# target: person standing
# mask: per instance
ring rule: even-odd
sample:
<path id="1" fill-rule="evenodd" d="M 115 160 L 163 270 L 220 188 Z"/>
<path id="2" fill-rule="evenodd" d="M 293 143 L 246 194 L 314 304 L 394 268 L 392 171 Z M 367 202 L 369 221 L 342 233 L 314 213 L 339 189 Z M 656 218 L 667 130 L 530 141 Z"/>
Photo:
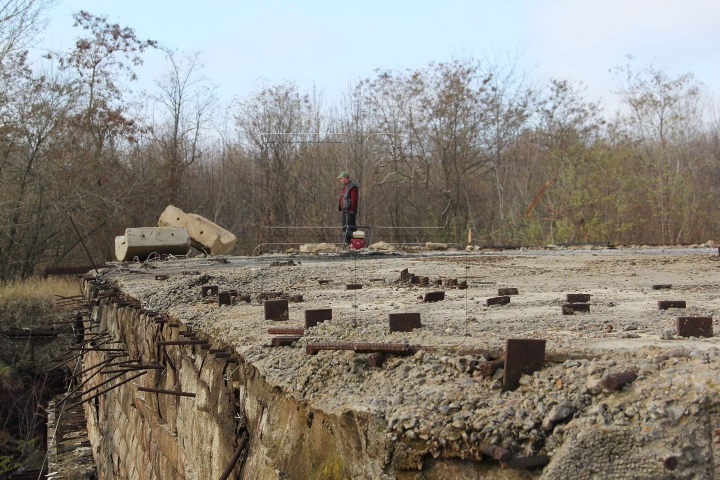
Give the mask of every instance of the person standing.
<path id="1" fill-rule="evenodd" d="M 358 203 L 359 189 L 357 184 L 350 179 L 350 174 L 346 171 L 342 171 L 338 177 L 343 185 L 339 202 L 339 206 L 338 210 L 342 212 L 342 225 L 344 233 L 344 241 L 345 245 L 349 245 L 352 234 L 355 230 Z"/>

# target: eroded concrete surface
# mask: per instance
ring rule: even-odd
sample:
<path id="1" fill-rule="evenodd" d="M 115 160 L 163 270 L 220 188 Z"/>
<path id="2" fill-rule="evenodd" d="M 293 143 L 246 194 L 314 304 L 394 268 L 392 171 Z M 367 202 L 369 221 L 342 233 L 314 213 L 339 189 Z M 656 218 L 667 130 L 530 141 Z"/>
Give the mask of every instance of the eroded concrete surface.
<path id="1" fill-rule="evenodd" d="M 147 455 L 146 462 L 134 461 L 134 470 L 105 468 L 104 478 L 162 478 L 162 467 L 180 479 L 217 477 L 228 462 L 243 427 L 251 434 L 248 449 L 234 473 L 243 478 L 685 478 L 720 478 L 716 431 L 719 427 L 717 373 L 720 338 L 681 339 L 672 334 L 677 316 L 715 316 L 720 304 L 720 261 L 716 250 L 697 248 L 627 248 L 421 255 L 297 256 L 298 266 L 270 267 L 282 257 L 227 258 L 225 264 L 209 258 L 113 266 L 99 276 L 127 296 L 183 325 L 179 329 L 157 324 L 141 313 L 100 301 L 93 314 L 107 326 L 146 358 L 167 363 L 153 340 L 182 338 L 177 331 L 192 329 L 216 347 L 228 346 L 240 363 L 226 365 L 196 345 L 164 347 L 179 371 L 149 372 L 142 384 L 209 393 L 179 400 L 178 409 L 164 413 L 160 394 L 149 409 L 148 394 L 133 390 L 138 381 L 117 389 L 124 403 L 137 409 L 126 414 L 129 437 L 136 428 L 137 447 L 126 447 L 131 440 L 91 434 L 91 438 L 116 464 L 126 454 Z M 492 377 L 480 377 L 478 365 L 501 354 L 506 338 L 546 338 L 548 359 L 542 371 L 523 377 L 518 391 L 502 392 L 500 370 Z M 333 341 L 408 343 L 418 348 L 414 355 L 389 356 L 382 369 L 369 367 L 366 354 L 344 351 L 306 355 L 307 343 Z M 305 336 L 290 347 L 272 347 L 268 327 L 302 327 L 305 308 L 333 308 L 333 320 L 305 331 Z M 403 268 L 432 280 L 454 278 L 468 281 L 468 290 L 448 289 L 443 302 L 423 303 L 418 297 L 438 287 L 409 286 L 397 281 Z M 303 295 L 304 303 L 291 303 L 289 322 L 264 321 L 260 293 L 271 291 Z M 547 466 L 509 469 L 479 452 L 482 443 L 502 445 L 516 457 L 551 456 Z M 389 333 L 387 315 L 402 312 L 421 312 L 423 328 L 407 333 Z M 218 307 L 216 297 L 201 297 L 203 284 L 251 295 L 252 303 Z M 566 293 L 591 293 L 591 313 L 563 316 L 560 312 Z M 599 382 L 604 374 L 637 369 L 637 380 L 617 392 L 606 391 Z M 165 463 L 153 459 L 153 421 L 167 430 Z M 520 289 L 507 306 L 485 307 L 485 301 L 504 286 Z M 685 300 L 689 308 L 658 311 L 658 300 Z M 362 290 L 346 291 L 346 283 L 363 283 Z M 653 284 L 672 284 L 670 290 L 652 290 Z M 154 280 L 165 272 L 169 280 Z"/>

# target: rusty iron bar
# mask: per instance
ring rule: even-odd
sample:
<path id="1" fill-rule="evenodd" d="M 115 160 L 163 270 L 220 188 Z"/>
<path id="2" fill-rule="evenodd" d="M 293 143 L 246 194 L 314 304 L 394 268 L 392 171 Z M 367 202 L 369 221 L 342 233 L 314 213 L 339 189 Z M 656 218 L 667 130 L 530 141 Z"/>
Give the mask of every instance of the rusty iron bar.
<path id="1" fill-rule="evenodd" d="M 167 353 L 165 349 L 162 349 L 162 353 L 165 359 L 168 363 L 172 371 L 176 372 L 176 368 L 174 364 Z"/>
<path id="2" fill-rule="evenodd" d="M 197 332 L 191 331 L 182 331 L 178 332 L 179 335 L 187 337 L 195 337 L 197 334 Z"/>
<path id="3" fill-rule="evenodd" d="M 304 328 L 297 328 L 287 327 L 285 328 L 281 327 L 279 328 L 268 328 L 267 333 L 277 335 L 297 335 L 304 336 Z"/>
<path id="4" fill-rule="evenodd" d="M 179 323 L 174 323 L 168 322 L 167 325 L 172 328 L 173 327 L 179 327 L 183 324 Z"/>
<path id="5" fill-rule="evenodd" d="M 53 371 L 54 370 L 60 367 L 65 365 L 65 364 L 82 356 L 86 353 L 83 351 L 73 357 L 72 357 L 61 362 L 47 370 L 47 372 Z"/>
<path id="6" fill-rule="evenodd" d="M 219 352 L 214 354 L 215 357 L 218 358 L 226 358 L 232 356 L 232 353 L 223 351 L 224 352 Z"/>
<path id="7" fill-rule="evenodd" d="M 321 350 L 353 350 L 359 353 L 372 353 L 376 352 L 399 353 L 409 353 L 410 348 L 409 344 L 403 343 L 364 343 L 342 342 L 323 342 L 319 343 L 311 343 L 306 346 L 306 353 L 310 355 L 316 354 Z"/>
<path id="8" fill-rule="evenodd" d="M 385 358 L 383 353 L 382 352 L 378 352 L 376 353 L 372 353 L 368 355 L 367 360 L 369 366 L 372 367 L 376 368 L 380 368 L 384 362 Z"/>
<path id="9" fill-rule="evenodd" d="M 78 347 L 72 347 L 69 349 L 75 351 L 82 350 L 87 352 L 92 351 L 123 352 L 127 350 L 123 348 L 104 348 L 92 347 L 88 348 Z"/>
<path id="10" fill-rule="evenodd" d="M 230 476 L 233 470 L 240 459 L 242 453 L 249 438 L 247 430 L 245 430 L 241 438 L 237 448 L 224 472 L 223 472 L 219 480 L 227 480 Z"/>
<path id="11" fill-rule="evenodd" d="M 73 375 L 66 380 L 71 380 L 83 374 L 100 366 L 104 365 L 112 361 L 113 360 L 111 357 L 110 359 L 104 360 L 92 366 L 85 369 L 78 373 Z"/>
<path id="12" fill-rule="evenodd" d="M 197 345 L 202 344 L 206 342 L 205 340 L 197 339 L 193 339 L 189 340 L 180 340 L 160 341 L 156 341 L 157 345 L 165 346 L 182 345 Z"/>
<path id="13" fill-rule="evenodd" d="M 602 382 L 605 388 L 609 390 L 618 390 L 622 388 L 625 384 L 632 383 L 637 377 L 636 372 L 631 370 L 628 371 L 608 374 L 602 377 Z"/>
<path id="14" fill-rule="evenodd" d="M 96 371 L 89 376 L 83 381 L 76 386 L 62 401 L 63 402 L 65 401 L 77 392 L 81 388 L 89 382 L 94 377 L 102 372 L 102 368 Z M 113 364 L 111 363 L 105 363 L 104 368 Z M 110 362 L 114 359 L 110 358 L 107 362 Z"/>
<path id="15" fill-rule="evenodd" d="M 504 360 L 497 360 L 493 361 L 489 361 L 485 362 L 480 365 L 479 369 L 481 376 L 491 376 L 500 368 L 504 368 Z"/>
<path id="16" fill-rule="evenodd" d="M 124 375 L 125 371 L 123 371 L 123 372 L 113 376 L 98 384 L 90 388 L 85 391 L 79 393 L 80 398 L 81 396 L 85 394 L 97 389 L 109 383 L 115 379 L 120 377 Z"/>
<path id="17" fill-rule="evenodd" d="M 145 387 L 138 387 L 138 391 L 149 392 L 151 393 L 172 395 L 190 397 L 195 397 L 196 395 L 195 393 L 178 391 L 162 389 L 157 388 Z"/>
<path id="18" fill-rule="evenodd" d="M 204 344 L 200 344 L 200 348 L 204 350 L 207 350 L 211 348 L 211 345 L 208 343 L 202 343 Z"/>
<path id="19" fill-rule="evenodd" d="M 238 359 L 236 358 L 226 358 L 225 361 L 226 364 L 230 364 L 239 363 Z"/>
<path id="20" fill-rule="evenodd" d="M 511 455 L 509 451 L 503 447 L 487 443 L 480 443 L 479 448 L 483 454 L 492 458 L 495 460 L 505 462 L 509 460 Z"/>
<path id="21" fill-rule="evenodd" d="M 670 284 L 657 284 L 650 287 L 654 290 L 672 289 L 672 285 Z"/>
<path id="22" fill-rule="evenodd" d="M 214 354 L 224 352 L 227 350 L 224 348 L 220 348 L 218 349 L 210 349 L 209 352 L 210 354 Z"/>
<path id="23" fill-rule="evenodd" d="M 69 410 L 85 403 L 97 397 L 106 393 L 111 390 L 131 381 L 147 373 L 147 371 L 144 371 L 126 379 L 121 382 L 95 394 L 88 398 L 75 403 L 66 409 Z"/>
<path id="24" fill-rule="evenodd" d="M 293 342 L 300 340 L 303 337 L 299 336 L 277 336 L 272 338 L 272 346 L 291 346 Z"/>
<path id="25" fill-rule="evenodd" d="M 362 289 L 362 284 L 356 283 L 348 283 L 350 284 L 346 284 L 346 290 L 353 290 Z"/>
<path id="26" fill-rule="evenodd" d="M 550 457 L 545 455 L 538 455 L 540 456 L 526 457 L 515 457 L 510 459 L 506 461 L 501 462 L 502 468 L 527 468 L 543 466 L 547 465 L 550 461 Z"/>
<path id="27" fill-rule="evenodd" d="M 113 370 L 103 370 L 102 373 L 105 374 L 122 372 L 126 372 L 142 370 L 163 370 L 167 367 L 160 365 L 139 365 L 137 366 L 129 366 L 120 368 Z"/>

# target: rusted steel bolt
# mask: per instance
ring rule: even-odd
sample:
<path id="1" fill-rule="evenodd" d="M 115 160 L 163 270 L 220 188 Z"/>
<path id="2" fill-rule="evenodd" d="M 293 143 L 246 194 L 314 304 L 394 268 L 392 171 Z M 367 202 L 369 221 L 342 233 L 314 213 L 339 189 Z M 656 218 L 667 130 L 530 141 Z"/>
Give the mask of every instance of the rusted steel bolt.
<path id="1" fill-rule="evenodd" d="M 498 461 L 506 462 L 511 456 L 509 451 L 505 448 L 487 443 L 481 443 L 479 446 L 480 451 L 484 454 Z"/>
<path id="2" fill-rule="evenodd" d="M 665 468 L 671 471 L 674 471 L 677 467 L 678 461 L 677 457 L 673 456 L 668 457 L 662 461 Z"/>
<path id="3" fill-rule="evenodd" d="M 618 390 L 622 388 L 625 384 L 632 383 L 637 377 L 636 372 L 631 370 L 632 371 L 621 372 L 617 373 L 607 374 L 602 378 L 602 382 L 605 388 L 609 390 Z"/>
<path id="4" fill-rule="evenodd" d="M 384 356 L 382 353 L 378 352 L 379 353 L 373 353 L 369 354 L 367 359 L 368 363 L 368 365 L 375 368 L 381 368 L 384 361 Z"/>

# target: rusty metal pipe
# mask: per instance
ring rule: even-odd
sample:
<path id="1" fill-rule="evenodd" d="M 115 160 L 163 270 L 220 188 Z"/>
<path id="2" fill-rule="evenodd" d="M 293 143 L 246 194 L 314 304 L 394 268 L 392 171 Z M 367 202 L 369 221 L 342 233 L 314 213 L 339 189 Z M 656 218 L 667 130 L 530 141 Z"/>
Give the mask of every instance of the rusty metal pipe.
<path id="1" fill-rule="evenodd" d="M 498 461 L 502 461 L 504 462 L 510 459 L 510 452 L 503 447 L 487 443 L 480 443 L 479 448 L 482 453 Z"/>

